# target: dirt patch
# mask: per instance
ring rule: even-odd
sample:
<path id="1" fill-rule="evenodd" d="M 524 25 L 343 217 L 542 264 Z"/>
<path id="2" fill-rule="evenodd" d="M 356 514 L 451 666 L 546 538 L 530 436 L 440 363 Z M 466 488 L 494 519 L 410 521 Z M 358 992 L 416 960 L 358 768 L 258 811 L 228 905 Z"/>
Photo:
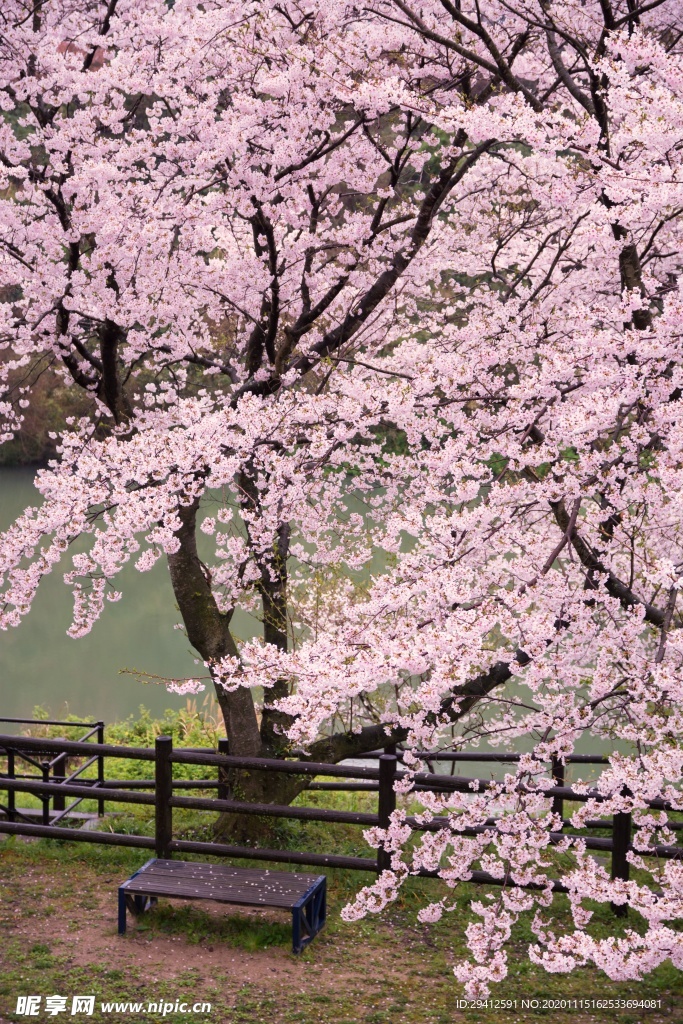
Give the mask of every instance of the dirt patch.
<path id="1" fill-rule="evenodd" d="M 324 929 L 301 956 L 291 952 L 291 917 L 288 913 L 199 901 L 160 899 L 158 906 L 136 919 L 128 914 L 127 933 L 120 937 L 117 930 L 117 886 L 131 871 L 99 871 L 86 864 L 22 864 L 15 854 L 3 859 L 2 896 L 0 926 L 7 940 L 0 956 L 2 967 L 34 982 L 48 963 L 61 979 L 101 977 L 103 999 L 118 998 L 119 979 L 127 979 L 126 997 L 133 998 L 142 982 L 147 993 L 163 990 L 172 997 L 181 984 L 190 987 L 195 998 L 223 1007 L 211 1022 L 302 1021 L 318 1022 L 389 1021 L 415 1022 L 420 1017 L 398 1012 L 408 1007 L 404 999 L 396 1000 L 398 990 L 422 973 L 423 962 L 407 964 L 395 948 L 392 935 L 379 936 L 386 927 L 374 921 L 369 943 L 363 944 L 359 928 L 341 923 L 338 906 L 333 910 L 329 928 Z M 425 971 L 420 985 L 449 990 L 454 1000 L 452 977 L 444 960 L 431 979 Z M 386 1019 L 382 1007 L 392 1005 L 394 1013 Z"/>
<path id="2" fill-rule="evenodd" d="M 227 984 L 263 983 L 268 984 L 281 980 L 291 983 L 312 983 L 329 988 L 332 980 L 328 972 L 318 964 L 294 956 L 286 948 L 275 946 L 263 950 L 249 951 L 224 944 L 219 935 L 212 941 L 203 940 L 192 942 L 182 935 L 172 935 L 146 931 L 144 916 L 139 925 L 129 917 L 126 935 L 119 936 L 117 930 L 116 895 L 115 890 L 99 899 L 97 907 L 89 910 L 86 919 L 79 921 L 77 933 L 62 924 L 51 936 L 63 950 L 69 948 L 69 961 L 72 966 L 82 967 L 105 961 L 114 969 L 135 964 L 152 972 L 151 981 L 175 978 L 181 971 L 193 971 L 206 982 L 223 976 Z M 243 920 L 287 926 L 288 915 L 241 907 L 237 910 L 225 905 L 201 901 L 201 911 L 218 924 L 236 912 Z M 163 899 L 164 911 L 187 911 L 185 901 Z M 31 932 L 27 929 L 25 933 L 28 939 Z M 323 941 L 321 934 L 315 942 Z"/>

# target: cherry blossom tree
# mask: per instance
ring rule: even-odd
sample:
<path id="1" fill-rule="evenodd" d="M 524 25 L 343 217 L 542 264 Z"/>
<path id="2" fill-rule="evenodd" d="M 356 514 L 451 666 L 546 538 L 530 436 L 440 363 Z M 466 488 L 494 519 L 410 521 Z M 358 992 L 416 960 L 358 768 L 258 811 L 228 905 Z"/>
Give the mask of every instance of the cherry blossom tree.
<path id="1" fill-rule="evenodd" d="M 58 457 L 36 476 L 42 500 L 0 538 L 3 629 L 27 616 L 43 575 L 59 567 L 75 599 L 71 636 L 84 635 L 119 593 L 116 577 L 131 559 L 141 572 L 166 557 L 183 628 L 216 689 L 233 753 L 283 756 L 301 744 L 315 760 L 335 760 L 401 740 L 409 769 L 421 768 L 419 752 L 487 745 L 528 750 L 503 780 L 462 793 L 420 796 L 428 830 L 414 843 L 403 812 L 367 839 L 392 851 L 392 866 L 345 911 L 349 918 L 383 909 L 415 870 L 437 870 L 451 889 L 478 867 L 505 881 L 498 898 L 475 903 L 467 935 L 473 961 L 455 970 L 473 996 L 507 974 L 505 944 L 520 914 L 531 915 L 536 939 L 529 956 L 552 972 L 594 963 L 615 979 L 636 979 L 668 958 L 682 967 L 683 872 L 677 861 L 652 855 L 676 840 L 665 807 L 682 810 L 681 625 L 683 445 L 680 294 L 683 122 L 683 68 L 680 0 L 451 0 L 290 3 L 174 0 L 6 0 L 0 13 L 0 255 L 3 439 L 17 431 L 36 379 L 50 368 L 90 401 L 90 414 L 73 419 L 58 440 Z M 632 811 L 636 824 L 631 881 L 610 878 L 552 812 L 550 760 L 566 758 L 583 737 L 609 738 L 615 750 L 592 798 L 571 816 L 575 830 L 593 818 Z M 627 905 L 642 924 L 606 941 L 591 935 L 591 907 Z M 247 799 L 291 800 L 298 783 L 253 777 L 243 784 Z M 260 612 L 264 637 L 238 644 L 230 625 L 236 606 Z M 553 877 L 568 889 L 574 927 L 562 929 L 552 917 Z M 420 912 L 426 922 L 455 907 L 445 898 Z M 551 850 L 567 852 L 573 866 L 561 870 Z M 184 692 L 204 685 L 199 678 L 170 684 Z M 87 552 L 70 555 L 72 541 L 86 537 Z"/>

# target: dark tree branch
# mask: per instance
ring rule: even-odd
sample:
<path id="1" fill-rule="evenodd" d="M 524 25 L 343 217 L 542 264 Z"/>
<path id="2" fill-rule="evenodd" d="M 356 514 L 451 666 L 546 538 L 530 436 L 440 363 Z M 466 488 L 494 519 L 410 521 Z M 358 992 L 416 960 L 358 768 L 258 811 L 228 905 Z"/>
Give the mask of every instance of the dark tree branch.
<path id="1" fill-rule="evenodd" d="M 328 134 L 327 138 L 306 157 L 301 161 L 295 164 L 291 164 L 277 172 L 274 176 L 274 181 L 279 181 L 286 176 L 304 168 L 317 160 L 322 159 L 341 145 L 360 126 L 364 123 L 364 118 L 360 116 L 342 135 L 331 141 Z"/>
<path id="2" fill-rule="evenodd" d="M 595 577 L 601 575 L 606 577 L 604 586 L 608 593 L 619 600 L 624 610 L 640 606 L 644 611 L 644 617 L 647 622 L 661 628 L 665 621 L 665 612 L 656 606 L 645 601 L 605 566 L 591 546 L 583 539 L 575 528 L 571 533 L 571 543 L 582 564 L 588 570 L 587 581 L 591 589 L 597 589 L 598 585 Z M 565 535 L 570 527 L 570 517 L 562 500 L 551 505 L 556 521 Z"/>
<path id="3" fill-rule="evenodd" d="M 110 0 L 102 23 L 99 28 L 99 33 L 102 37 L 109 32 L 111 21 L 117 6 L 119 0 Z M 91 68 L 93 61 L 97 53 L 98 47 L 93 47 L 84 60 L 83 71 L 86 72 Z"/>
<path id="4" fill-rule="evenodd" d="M 548 44 L 548 50 L 557 75 L 568 91 L 584 108 L 591 116 L 595 117 L 595 108 L 593 102 L 590 97 L 581 90 L 564 64 L 560 52 L 557 42 L 555 32 L 548 29 L 546 33 Z"/>
<path id="5" fill-rule="evenodd" d="M 118 354 L 119 346 L 124 336 L 123 331 L 111 320 L 107 319 L 100 330 L 100 356 L 102 371 L 98 388 L 98 396 L 104 401 L 111 413 L 117 425 L 129 419 L 131 409 L 121 384 L 118 363 Z"/>
<path id="6" fill-rule="evenodd" d="M 483 42 L 493 59 L 498 76 L 512 91 L 521 93 L 534 110 L 540 111 L 542 106 L 538 99 L 511 71 L 511 63 L 504 58 L 491 36 L 480 21 L 474 21 L 463 14 L 451 0 L 440 0 L 442 6 L 451 16 L 456 23 L 469 30 Z M 403 9 L 402 0 L 394 0 L 395 3 Z"/>

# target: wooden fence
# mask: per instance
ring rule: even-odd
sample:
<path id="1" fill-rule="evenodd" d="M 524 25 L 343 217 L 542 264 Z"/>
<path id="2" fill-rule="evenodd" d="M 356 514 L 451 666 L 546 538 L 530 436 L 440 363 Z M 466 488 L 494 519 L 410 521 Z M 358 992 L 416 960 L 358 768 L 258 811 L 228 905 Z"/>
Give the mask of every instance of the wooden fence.
<path id="1" fill-rule="evenodd" d="M 400 768 L 401 752 L 391 748 L 367 756 L 377 761 L 377 766 L 317 763 L 231 756 L 222 740 L 219 750 L 174 748 L 171 737 L 158 737 L 154 748 L 123 747 L 103 743 L 102 723 L 85 723 L 92 726 L 86 737 L 76 740 L 0 735 L 0 756 L 7 759 L 7 772 L 0 774 L 0 790 L 8 791 L 7 805 L 0 805 L 7 818 L 0 821 L 0 833 L 92 842 L 154 850 L 158 858 L 190 853 L 379 872 L 390 866 L 390 853 L 380 847 L 375 858 L 352 857 L 338 854 L 256 848 L 173 838 L 173 810 L 177 808 L 256 815 L 273 818 L 340 823 L 385 829 L 396 806 L 395 781 L 407 775 Z M 344 780 L 340 782 L 312 782 L 310 787 L 376 791 L 378 798 L 377 813 L 332 810 L 323 808 L 247 803 L 231 799 L 220 769 L 284 773 Z M 97 799 L 99 816 L 104 813 L 105 803 L 132 804 L 154 807 L 155 837 L 61 827 L 59 823 L 84 799 Z M 631 814 L 616 814 L 612 820 L 589 820 L 587 829 L 611 828 L 612 837 L 581 835 L 587 849 L 611 855 L 612 877 L 628 880 L 632 830 Z M 489 780 L 422 771 L 412 776 L 417 790 L 438 793 L 483 791 L 496 784 Z M 544 791 L 553 801 L 553 808 L 562 818 L 564 801 L 583 802 L 592 799 L 604 803 L 605 797 L 594 788 L 579 794 L 564 784 L 563 766 L 556 763 L 550 766 L 556 784 Z M 154 765 L 154 780 L 106 780 L 104 768 L 106 758 L 123 758 L 147 761 Z M 31 793 L 42 801 L 42 823 L 21 821 L 15 793 Z M 516 762 L 520 755 L 471 753 L 438 754 L 438 761 Z M 219 779 L 173 780 L 173 765 L 199 765 L 219 772 Z M 658 858 L 683 858 L 683 847 L 658 845 L 647 853 Z M 471 881 L 495 885 L 517 885 L 510 878 L 496 878 L 486 872 L 474 870 Z M 416 830 L 439 831 L 448 819 L 435 818 L 425 823 L 408 816 L 407 821 Z M 497 827 L 497 819 L 491 818 L 481 827 L 463 829 L 459 834 L 476 835 Z M 563 830 L 548 834 L 551 845 L 565 841 L 571 822 L 563 818 Z M 606 763 L 607 758 L 577 754 L 567 760 L 571 763 Z M 217 797 L 176 795 L 179 790 L 217 789 Z M 15 770 L 19 761 L 37 768 L 41 775 L 31 777 Z M 65 774 L 67 758 L 85 759 L 70 775 Z M 648 802 L 653 809 L 672 810 L 668 802 L 656 799 Z M 97 778 L 82 779 L 83 770 L 96 763 Z M 422 870 L 420 876 L 436 877 L 438 872 Z M 553 882 L 555 891 L 567 891 L 560 882 Z M 530 883 L 522 888 L 542 888 Z M 625 908 L 614 907 L 619 915 Z M 683 822 L 673 822 L 680 830 Z M 56 815 L 50 815 L 50 802 Z M 67 807 L 66 798 L 74 799 Z"/>

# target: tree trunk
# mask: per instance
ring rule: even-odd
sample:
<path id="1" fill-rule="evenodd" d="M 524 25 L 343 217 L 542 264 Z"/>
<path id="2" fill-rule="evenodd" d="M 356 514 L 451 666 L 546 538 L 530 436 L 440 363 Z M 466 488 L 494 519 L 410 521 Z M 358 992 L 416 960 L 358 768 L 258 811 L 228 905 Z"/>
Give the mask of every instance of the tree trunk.
<path id="1" fill-rule="evenodd" d="M 180 508 L 181 527 L 176 534 L 180 543 L 179 551 L 168 556 L 170 575 L 175 597 L 191 644 L 208 664 L 228 656 L 236 658 L 239 653 L 230 631 L 231 614 L 221 613 L 212 594 L 209 573 L 199 558 L 196 543 L 196 515 L 200 501 L 196 500 L 191 505 Z M 262 749 L 257 717 L 252 694 L 249 689 L 239 688 L 229 693 L 221 686 L 215 685 L 216 696 L 224 718 L 227 736 L 232 754 L 247 756 L 262 756 Z"/>
<path id="2" fill-rule="evenodd" d="M 221 613 L 212 592 L 209 572 L 199 558 L 196 542 L 196 517 L 200 501 L 180 509 L 181 526 L 176 535 L 180 543 L 179 551 L 167 557 L 174 594 L 191 644 L 208 665 L 227 656 L 238 658 L 237 647 L 230 631 L 231 614 Z M 260 728 L 251 689 L 239 687 L 230 692 L 214 681 L 215 692 L 224 720 L 230 753 L 237 756 L 281 756 L 287 739 L 274 730 L 280 713 L 266 710 Z M 307 779 L 270 772 L 230 771 L 225 778 L 234 799 L 257 803 L 289 803 L 308 783 Z M 289 531 L 280 536 L 275 559 L 280 571 L 264 591 L 264 603 L 266 639 L 286 649 L 286 557 Z M 217 826 L 220 835 L 242 841 L 252 839 L 264 831 L 255 816 L 232 815 L 222 815 Z M 284 681 L 266 693 L 267 702 L 287 693 Z"/>
<path id="3" fill-rule="evenodd" d="M 262 568 L 260 589 L 262 599 L 265 641 L 286 652 L 288 648 L 287 595 L 287 560 L 289 552 L 290 524 L 284 524 L 278 530 L 277 539 L 272 556 Z M 290 717 L 274 708 L 274 703 L 288 695 L 289 689 L 286 679 L 277 679 L 272 687 L 264 689 L 261 725 L 261 737 L 263 746 L 270 756 L 280 756 L 288 744 L 286 730 L 291 723 Z"/>

